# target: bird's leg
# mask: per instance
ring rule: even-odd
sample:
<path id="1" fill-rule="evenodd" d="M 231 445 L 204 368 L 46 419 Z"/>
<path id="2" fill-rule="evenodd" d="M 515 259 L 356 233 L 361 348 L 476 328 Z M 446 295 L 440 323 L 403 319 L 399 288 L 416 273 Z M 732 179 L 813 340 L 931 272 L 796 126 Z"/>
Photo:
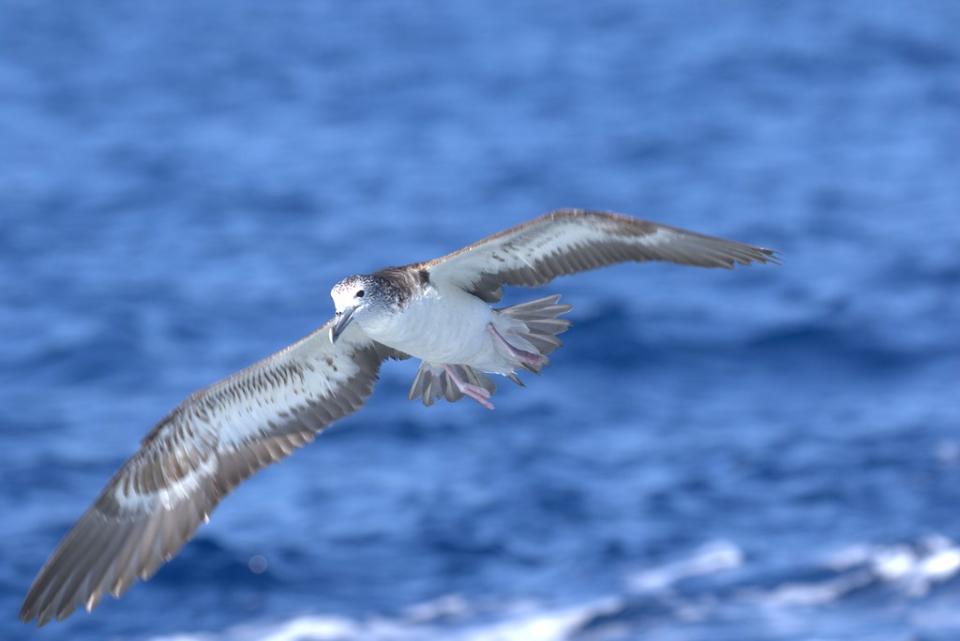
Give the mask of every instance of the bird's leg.
<path id="1" fill-rule="evenodd" d="M 489 402 L 490 392 L 482 387 L 468 383 L 460 379 L 455 372 L 454 368 L 445 364 L 442 367 L 460 392 L 476 401 L 484 407 L 493 411 L 494 407 L 493 404 Z"/>
<path id="2" fill-rule="evenodd" d="M 503 346 L 506 351 L 515 358 L 528 369 L 536 373 L 548 362 L 548 358 L 541 354 L 531 352 L 517 348 L 510 344 L 497 329 L 493 323 L 489 323 L 488 328 L 496 341 Z"/>

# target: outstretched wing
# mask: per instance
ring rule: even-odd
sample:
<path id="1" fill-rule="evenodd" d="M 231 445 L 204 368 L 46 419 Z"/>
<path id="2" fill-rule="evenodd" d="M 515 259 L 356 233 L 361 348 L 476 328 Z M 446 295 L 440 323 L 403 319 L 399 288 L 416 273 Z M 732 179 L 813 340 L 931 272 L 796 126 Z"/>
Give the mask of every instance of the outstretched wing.
<path id="1" fill-rule="evenodd" d="M 665 261 L 694 266 L 731 268 L 736 264 L 777 262 L 775 251 L 617 214 L 570 209 L 555 211 L 531 221 L 495 234 L 441 258 L 417 265 L 419 269 L 427 270 L 431 280 L 453 284 L 489 302 L 496 302 L 502 297 L 501 285 L 539 286 L 557 277 L 625 261 Z"/>
<path id="2" fill-rule="evenodd" d="M 144 438 L 140 450 L 121 467 L 93 504 L 60 543 L 31 586 L 19 614 L 23 621 L 37 619 L 39 625 L 68 616 L 78 605 L 93 609 L 106 591 L 120 597 L 136 578 L 147 579 L 179 550 L 227 493 L 257 470 L 280 459 L 311 440 L 323 427 L 359 408 L 371 392 L 382 360 L 406 356 L 371 340 L 356 326 L 349 327 L 334 345 L 329 339 L 331 321 L 304 339 L 250 367 L 188 397 Z"/>

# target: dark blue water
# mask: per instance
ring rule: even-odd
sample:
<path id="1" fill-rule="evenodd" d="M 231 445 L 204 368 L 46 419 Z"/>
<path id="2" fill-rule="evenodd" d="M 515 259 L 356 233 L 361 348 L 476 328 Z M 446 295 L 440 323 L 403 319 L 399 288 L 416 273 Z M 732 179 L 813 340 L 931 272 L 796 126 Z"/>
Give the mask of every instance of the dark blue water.
<path id="1" fill-rule="evenodd" d="M 39 639 L 603 641 L 629 639 L 932 641 L 960 638 L 960 180 L 960 6 L 954 2 L 365 2 L 3 2 L 0 7 L 0 509 L 0 638 Z M 154 422 L 190 392 L 302 336 L 332 314 L 329 287 L 343 275 L 437 255 L 560 205 L 617 210 L 781 249 L 784 265 L 723 272 L 660 265 L 624 266 L 554 282 L 546 291 L 563 293 L 575 325 L 549 368 L 523 391 L 502 383 L 494 414 L 467 402 L 426 408 L 405 399 L 414 364 L 390 364 L 370 404 L 303 450 L 240 487 L 174 561 L 122 598 L 38 632 L 15 621 L 20 600 L 48 553 Z"/>

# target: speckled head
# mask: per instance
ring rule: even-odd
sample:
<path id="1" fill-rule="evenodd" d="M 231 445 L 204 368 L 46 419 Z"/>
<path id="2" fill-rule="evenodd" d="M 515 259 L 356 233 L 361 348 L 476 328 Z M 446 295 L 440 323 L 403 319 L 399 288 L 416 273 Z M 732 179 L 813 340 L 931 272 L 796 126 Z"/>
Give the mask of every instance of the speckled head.
<path id="1" fill-rule="evenodd" d="M 336 310 L 336 322 L 331 328 L 331 340 L 335 342 L 350 323 L 356 321 L 360 326 L 385 314 L 391 313 L 400 303 L 399 293 L 392 282 L 377 273 L 372 275 L 353 275 L 343 279 L 332 288 L 331 294 Z"/>

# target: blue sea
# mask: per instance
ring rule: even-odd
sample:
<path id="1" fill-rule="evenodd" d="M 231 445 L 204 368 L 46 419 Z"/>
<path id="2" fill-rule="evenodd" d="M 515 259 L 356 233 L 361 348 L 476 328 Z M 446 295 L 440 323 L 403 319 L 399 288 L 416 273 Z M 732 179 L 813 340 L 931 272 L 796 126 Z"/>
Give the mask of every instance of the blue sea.
<path id="1" fill-rule="evenodd" d="M 952 641 L 960 638 L 960 22 L 959 3 L 850 1 L 336 2 L 332 0 L 161 2 L 0 0 L 0 639 L 183 641 Z M 405 399 L 416 363 L 389 363 L 368 406 L 234 491 L 175 559 L 123 597 L 39 630 L 16 620 L 21 599 L 48 554 L 154 423 L 189 393 L 306 335 L 333 314 L 328 289 L 343 276 L 437 256 L 559 206 L 614 210 L 781 250 L 784 263 L 725 271 L 636 263 L 558 280 L 540 291 L 512 290 L 508 303 L 560 292 L 574 324 L 546 370 L 522 389 L 502 380 L 492 413 L 469 401 L 425 407 Z"/>

